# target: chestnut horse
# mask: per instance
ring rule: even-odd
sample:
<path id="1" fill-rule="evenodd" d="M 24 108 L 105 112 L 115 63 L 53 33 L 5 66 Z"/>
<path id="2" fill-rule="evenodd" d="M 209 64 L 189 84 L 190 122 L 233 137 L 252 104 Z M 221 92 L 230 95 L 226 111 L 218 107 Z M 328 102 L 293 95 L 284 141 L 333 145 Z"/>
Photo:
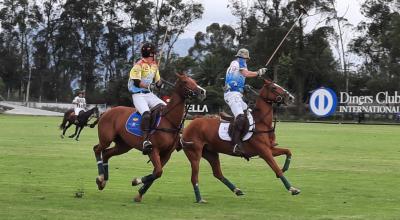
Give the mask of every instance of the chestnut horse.
<path id="1" fill-rule="evenodd" d="M 163 107 L 161 114 L 161 120 L 159 125 L 149 139 L 153 143 L 153 147 L 149 157 L 154 167 L 153 172 L 150 174 L 141 178 L 135 178 L 131 181 L 133 186 L 143 184 L 133 201 L 140 202 L 143 196 L 155 180 L 161 177 L 163 171 L 163 167 L 168 161 L 172 153 L 175 149 L 179 138 L 179 133 L 185 120 L 184 115 L 188 108 L 185 103 L 186 99 L 193 97 L 204 99 L 206 95 L 206 91 L 202 88 L 192 79 L 186 75 L 182 74 L 177 74 L 178 79 L 175 84 L 170 100 L 166 107 Z M 119 106 L 106 111 L 100 118 L 98 125 L 98 132 L 99 144 L 93 147 L 98 166 L 98 176 L 96 180 L 99 190 L 103 190 L 109 178 L 108 169 L 108 160 L 113 156 L 125 153 L 134 148 L 141 151 L 142 147 L 143 137 L 136 136 L 131 134 L 126 131 L 125 125 L 130 115 L 136 111 L 134 108 Z M 114 147 L 109 148 L 111 142 L 115 143 Z"/>
<path id="2" fill-rule="evenodd" d="M 275 129 L 272 127 L 273 113 L 272 103 L 285 103 L 293 101 L 294 97 L 283 88 L 270 81 L 265 80 L 263 87 L 260 91 L 256 101 L 256 106 L 252 113 L 253 115 L 255 126 L 252 137 L 243 143 L 243 156 L 247 158 L 258 156 L 265 160 L 275 173 L 277 177 L 281 179 L 287 190 L 293 195 L 299 194 L 301 190 L 292 187 L 283 174 L 289 167 L 291 156 L 291 152 L 287 149 L 275 147 L 271 145 L 270 135 Z M 181 141 L 181 144 L 185 153 L 191 164 L 192 172 L 191 181 L 193 185 L 195 194 L 196 202 L 201 203 L 206 202 L 200 195 L 198 176 L 199 170 L 199 164 L 201 157 L 205 158 L 210 164 L 213 171 L 213 175 L 223 183 L 238 196 L 245 194 L 227 179 L 222 173 L 220 165 L 219 153 L 222 153 L 234 156 L 238 156 L 232 152 L 233 147 L 231 143 L 220 139 L 218 133 L 220 123 L 220 119 L 218 118 L 199 118 L 195 119 L 184 129 Z M 286 160 L 283 169 L 280 169 L 273 157 L 286 154 Z"/>

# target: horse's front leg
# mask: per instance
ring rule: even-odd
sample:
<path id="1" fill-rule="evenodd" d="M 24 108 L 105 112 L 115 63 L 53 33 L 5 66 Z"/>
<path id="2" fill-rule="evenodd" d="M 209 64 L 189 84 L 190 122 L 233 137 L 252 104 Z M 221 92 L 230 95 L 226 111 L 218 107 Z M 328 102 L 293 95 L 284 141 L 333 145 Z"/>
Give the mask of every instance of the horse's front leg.
<path id="1" fill-rule="evenodd" d="M 148 175 L 141 178 L 134 178 L 132 181 L 132 186 L 136 186 L 142 184 L 144 184 L 142 188 L 139 191 L 139 193 L 134 199 L 135 202 L 141 202 L 143 196 L 151 185 L 155 180 L 161 177 L 163 171 L 162 169 L 163 165 L 160 158 L 160 153 L 158 148 L 154 148 L 151 152 L 150 157 L 150 159 L 154 167 L 153 172 L 153 173 Z"/>
<path id="2" fill-rule="evenodd" d="M 275 160 L 274 159 L 272 152 L 271 146 L 270 145 L 266 146 L 265 145 L 261 143 L 257 143 L 257 145 L 255 147 L 260 150 L 259 156 L 265 160 L 275 173 L 278 178 L 280 178 L 283 183 L 285 187 L 292 195 L 296 195 L 300 193 L 300 190 L 292 186 L 283 174 L 283 172 L 279 167 Z"/>
<path id="3" fill-rule="evenodd" d="M 138 190 L 138 194 L 139 195 L 135 196 L 134 201 L 139 202 L 141 201 L 143 196 L 151 186 L 152 185 L 154 181 L 146 183 Z M 163 155 L 162 154 L 160 158 L 162 165 L 163 168 L 165 165 L 168 161 L 169 160 L 172 153 L 171 151 L 170 153 L 168 153 Z M 153 171 L 154 173 L 154 170 Z"/>
<path id="4" fill-rule="evenodd" d="M 79 141 L 79 137 L 82 130 L 83 130 L 84 126 L 79 126 L 79 129 L 77 135 L 75 139 L 77 141 Z"/>
<path id="5" fill-rule="evenodd" d="M 78 131 L 79 126 L 77 124 L 75 128 L 75 133 L 69 136 L 69 138 L 74 138 L 76 135 Z"/>
<path id="6" fill-rule="evenodd" d="M 286 172 L 289 168 L 289 167 L 291 160 L 292 153 L 291 152 L 289 149 L 274 147 L 271 150 L 274 157 L 276 157 L 284 154 L 286 155 L 286 159 L 284 165 L 282 169 L 283 172 Z"/>
<path id="7" fill-rule="evenodd" d="M 89 125 L 90 128 L 94 128 L 98 123 L 99 119 L 96 119 L 93 123 Z"/>

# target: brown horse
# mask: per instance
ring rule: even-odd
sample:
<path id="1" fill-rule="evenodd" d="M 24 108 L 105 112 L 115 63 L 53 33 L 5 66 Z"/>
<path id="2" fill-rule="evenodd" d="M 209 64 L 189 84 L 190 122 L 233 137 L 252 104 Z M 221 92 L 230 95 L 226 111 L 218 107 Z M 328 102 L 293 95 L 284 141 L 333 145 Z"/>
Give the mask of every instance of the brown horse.
<path id="1" fill-rule="evenodd" d="M 77 117 L 74 113 L 74 109 L 70 109 L 64 113 L 63 121 L 59 127 L 63 132 L 59 137 L 64 138 L 66 132 L 69 127 L 74 124 L 76 125 L 75 129 L 75 133 L 67 137 L 72 138 L 77 137 L 74 139 L 78 142 L 80 134 L 84 127 L 88 125 L 89 120 L 93 117 L 97 118 L 95 122 L 89 125 L 92 129 L 95 126 L 99 117 L 99 111 L 97 106 L 96 106 L 91 109 L 85 112 L 81 111 L 81 113 Z"/>
<path id="2" fill-rule="evenodd" d="M 187 107 L 185 104 L 185 100 L 192 97 L 196 97 L 201 99 L 205 99 L 206 91 L 202 88 L 192 79 L 186 75 L 182 74 L 177 74 L 178 79 L 175 84 L 169 103 L 162 109 L 161 116 L 161 122 L 149 139 L 153 144 L 153 148 L 149 156 L 154 168 L 152 173 L 141 178 L 135 178 L 131 181 L 133 186 L 143 184 L 134 200 L 140 202 L 143 196 L 155 180 L 161 177 L 163 171 L 163 167 L 168 161 L 172 152 L 176 149 L 176 144 L 179 139 L 179 133 L 183 125 L 184 119 L 184 114 Z M 98 129 L 99 144 L 93 147 L 98 166 L 98 176 L 96 180 L 99 190 L 103 190 L 109 177 L 108 172 L 108 160 L 113 156 L 125 153 L 134 148 L 138 150 L 142 150 L 143 137 L 134 136 L 126 131 L 125 125 L 129 116 L 136 111 L 134 108 L 118 106 L 107 111 L 99 118 Z M 111 142 L 115 143 L 115 147 L 109 148 Z"/>
<path id="3" fill-rule="evenodd" d="M 286 103 L 295 99 L 291 94 L 281 87 L 265 79 L 265 83 L 260 91 L 256 101 L 256 107 L 252 113 L 253 115 L 255 126 L 252 137 L 243 144 L 243 156 L 247 158 L 258 156 L 265 160 L 275 173 L 277 177 L 281 179 L 287 190 L 293 195 L 299 194 L 301 190 L 292 187 L 283 174 L 289 167 L 291 157 L 291 153 L 288 149 L 280 148 L 272 146 L 270 138 L 270 133 L 275 132 L 272 126 L 273 114 L 272 103 Z M 198 182 L 199 164 L 201 157 L 205 158 L 210 164 L 212 168 L 214 176 L 226 185 L 232 191 L 239 196 L 245 194 L 227 179 L 222 173 L 220 165 L 219 154 L 220 153 L 236 156 L 232 151 L 233 148 L 230 142 L 221 140 L 218 135 L 219 124 L 221 123 L 219 118 L 199 118 L 194 120 L 184 129 L 181 141 L 181 144 L 185 153 L 191 164 L 192 172 L 191 181 L 193 185 L 195 194 L 196 202 L 201 203 L 206 201 L 201 198 Z M 286 154 L 286 160 L 283 169 L 280 169 L 273 157 Z"/>

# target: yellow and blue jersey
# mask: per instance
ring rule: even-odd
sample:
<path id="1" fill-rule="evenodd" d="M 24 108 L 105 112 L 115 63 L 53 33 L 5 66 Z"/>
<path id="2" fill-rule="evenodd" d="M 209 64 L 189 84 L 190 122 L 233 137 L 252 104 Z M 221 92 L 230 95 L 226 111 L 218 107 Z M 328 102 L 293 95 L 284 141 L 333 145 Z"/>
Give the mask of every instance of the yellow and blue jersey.
<path id="1" fill-rule="evenodd" d="M 130 92 L 135 93 L 143 91 L 148 91 L 148 89 L 136 87 L 133 83 L 133 80 L 137 79 L 139 80 L 146 85 L 150 85 L 151 83 L 156 82 L 160 80 L 160 76 L 158 66 L 156 62 L 154 61 L 150 62 L 146 62 L 146 60 L 142 59 L 136 63 L 132 68 L 129 75 L 129 81 L 128 88 Z"/>
<path id="2" fill-rule="evenodd" d="M 225 84 L 226 92 L 231 91 L 243 92 L 244 91 L 245 81 L 245 77 L 241 74 L 241 70 L 247 69 L 247 65 L 245 59 L 239 57 L 239 58 L 231 62 L 230 67 L 227 69 L 226 74 Z"/>

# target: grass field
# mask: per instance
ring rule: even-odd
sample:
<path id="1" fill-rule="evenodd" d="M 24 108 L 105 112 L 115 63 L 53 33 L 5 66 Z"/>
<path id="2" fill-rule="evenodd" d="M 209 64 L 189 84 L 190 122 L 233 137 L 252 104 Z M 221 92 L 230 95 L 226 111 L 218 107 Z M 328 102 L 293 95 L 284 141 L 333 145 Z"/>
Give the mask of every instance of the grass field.
<path id="1" fill-rule="evenodd" d="M 152 169 L 151 165 L 146 163 L 147 159 L 136 150 L 110 160 L 110 180 L 104 191 L 98 191 L 94 180 L 97 174 L 96 163 L 91 149 L 97 141 L 97 129 L 83 129 L 80 142 L 59 138 L 60 131 L 56 130 L 61 118 L 13 116 L 0 115 L 0 219 L 327 219 L 400 219 L 400 126 L 344 125 L 278 123 L 277 139 L 281 146 L 289 146 L 293 153 L 291 168 L 286 175 L 293 185 L 301 189 L 302 193 L 295 197 L 289 194 L 264 161 L 257 159 L 247 162 L 242 159 L 222 156 L 222 166 L 225 175 L 247 194 L 242 197 L 237 197 L 213 177 L 209 166 L 203 159 L 201 164 L 200 187 L 203 197 L 210 203 L 206 204 L 195 204 L 193 191 L 190 181 L 190 165 L 182 152 L 175 152 L 165 169 L 162 178 L 158 180 L 148 192 L 140 204 L 134 203 L 132 199 L 138 190 L 130 185 L 132 177 L 147 175 Z M 75 192 L 84 192 L 83 198 L 75 198 Z M 279 158 L 281 165 L 284 158 Z"/>

